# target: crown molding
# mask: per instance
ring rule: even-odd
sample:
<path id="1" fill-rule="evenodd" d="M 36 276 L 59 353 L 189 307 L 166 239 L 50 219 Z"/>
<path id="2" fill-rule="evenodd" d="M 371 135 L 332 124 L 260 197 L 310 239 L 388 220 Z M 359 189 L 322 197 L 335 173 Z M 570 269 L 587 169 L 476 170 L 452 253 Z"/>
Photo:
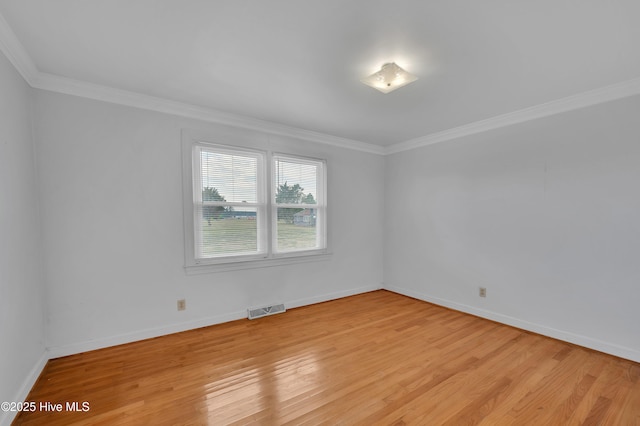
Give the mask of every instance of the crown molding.
<path id="1" fill-rule="evenodd" d="M 508 113 L 428 135 L 391 145 L 385 148 L 385 155 L 393 154 L 459 138 L 466 136 L 532 120 L 619 99 L 640 94 L 640 77 L 634 79 L 597 89 L 592 90 L 527 108 Z"/>
<path id="2" fill-rule="evenodd" d="M 360 141 L 297 128 L 254 118 L 142 94 L 41 72 L 37 68 L 30 56 L 2 15 L 0 13 L 0 49 L 7 58 L 30 86 L 39 89 L 97 100 L 199 120 L 264 132 L 276 135 L 295 138 L 328 145 L 380 155 L 389 155 L 463 137 L 552 115 L 640 94 L 640 77 L 612 85 L 574 95 L 538 105 L 401 142 L 385 147 Z"/>
<path id="3" fill-rule="evenodd" d="M 1 51 L 29 85 L 33 86 L 32 83 L 38 74 L 37 67 L 24 47 L 20 42 L 11 28 L 2 15 L 0 13 L 0 51 Z"/>
<path id="4" fill-rule="evenodd" d="M 387 155 L 418 148 L 532 120 L 640 94 L 640 77 L 605 87 L 592 90 L 464 125 L 395 144 L 385 147 L 373 144 L 293 127 L 241 115 L 151 96 L 36 71 L 27 81 L 34 88 L 92 99 L 214 123 L 264 132 L 285 137 L 289 137 L 380 155 Z M 27 54 L 27 64 L 33 64 Z"/>
<path id="5" fill-rule="evenodd" d="M 41 72 L 37 68 L 30 56 L 2 15 L 0 13 L 0 50 L 7 58 L 28 84 L 34 88 L 138 108 L 209 122 L 254 130 L 285 137 L 290 137 L 333 146 L 380 155 L 384 155 L 384 148 L 377 145 L 284 125 L 241 115 L 228 113 L 221 111 L 142 94 Z"/>
<path id="6" fill-rule="evenodd" d="M 76 96 L 158 112 L 225 125 L 259 131 L 281 136 L 294 138 L 380 155 L 384 155 L 384 148 L 377 145 L 293 127 L 241 115 L 170 100 L 125 90 L 117 89 L 110 87 L 40 72 L 33 80 L 32 87 L 44 90 Z"/>

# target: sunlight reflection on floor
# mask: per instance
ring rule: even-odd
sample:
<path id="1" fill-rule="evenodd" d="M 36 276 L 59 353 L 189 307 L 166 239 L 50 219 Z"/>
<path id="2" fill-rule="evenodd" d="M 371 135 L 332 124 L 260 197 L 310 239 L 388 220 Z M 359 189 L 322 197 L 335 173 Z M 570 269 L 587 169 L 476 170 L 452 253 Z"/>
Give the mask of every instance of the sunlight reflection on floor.
<path id="1" fill-rule="evenodd" d="M 267 410 L 275 417 L 279 417 L 280 412 L 279 408 L 284 403 L 292 400 L 310 390 L 316 388 L 323 378 L 322 367 L 317 355 L 315 351 L 295 354 L 269 362 L 266 358 L 274 357 L 273 353 L 265 354 L 255 358 L 255 363 L 261 367 L 253 367 L 251 362 L 244 361 L 245 366 L 227 375 L 222 376 L 208 383 L 204 387 L 208 417 L 210 425 L 219 425 L 222 419 L 219 414 L 224 412 L 224 420 L 227 422 L 254 415 Z"/>

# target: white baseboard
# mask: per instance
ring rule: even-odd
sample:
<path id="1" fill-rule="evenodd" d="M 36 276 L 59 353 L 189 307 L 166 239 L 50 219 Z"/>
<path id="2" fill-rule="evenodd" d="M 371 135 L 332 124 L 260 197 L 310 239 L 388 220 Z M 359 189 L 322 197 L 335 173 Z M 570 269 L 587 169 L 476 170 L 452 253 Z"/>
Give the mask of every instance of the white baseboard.
<path id="1" fill-rule="evenodd" d="M 11 401 L 16 402 L 25 401 L 28 395 L 44 368 L 49 358 L 49 353 L 45 350 L 35 364 L 23 382 L 19 390 Z M 0 411 L 0 426 L 9 426 L 19 412 L 8 412 Z"/>
<path id="2" fill-rule="evenodd" d="M 634 349 L 603 341 L 586 336 L 533 323 L 491 311 L 486 310 L 440 298 L 416 291 L 395 286 L 385 285 L 384 289 L 400 294 L 473 315 L 491 320 L 525 330 L 557 339 L 636 362 L 640 362 L 640 351 Z"/>
<path id="3" fill-rule="evenodd" d="M 247 314 L 246 310 L 242 310 L 221 315 L 175 324 L 142 330 L 90 341 L 67 345 L 50 347 L 48 354 L 50 359 L 71 355 L 79 353 L 133 342 L 194 329 L 246 318 Z M 352 289 L 284 302 L 287 309 L 323 302 L 362 293 L 381 289 L 382 285 L 371 285 Z"/>
<path id="4" fill-rule="evenodd" d="M 61 357 L 104 348 L 133 342 L 161 336 L 213 325 L 240 319 L 246 317 L 246 311 L 236 311 L 231 313 L 163 326 L 159 327 L 151 328 L 90 341 L 61 346 L 54 346 L 49 348 L 49 353 L 50 359 Z"/>
<path id="5" fill-rule="evenodd" d="M 329 293 L 317 296 L 289 301 L 285 303 L 285 307 L 288 309 L 319 303 L 351 296 L 382 289 L 382 285 L 378 284 L 379 285 L 366 286 L 350 289 L 344 291 Z"/>

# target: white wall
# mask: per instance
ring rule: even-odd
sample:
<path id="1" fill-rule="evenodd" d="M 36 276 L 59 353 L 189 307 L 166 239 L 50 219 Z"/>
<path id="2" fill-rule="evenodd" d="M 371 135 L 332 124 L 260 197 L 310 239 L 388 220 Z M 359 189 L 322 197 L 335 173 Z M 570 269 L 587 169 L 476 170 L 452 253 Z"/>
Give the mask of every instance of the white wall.
<path id="1" fill-rule="evenodd" d="M 628 98 L 389 156 L 386 160 L 385 213 L 385 287 L 420 298 L 557 337 L 640 361 L 640 187 L 640 96 Z M 487 299 L 478 298 L 478 286 L 487 287 Z"/>
<path id="2" fill-rule="evenodd" d="M 246 307 L 283 300 L 289 306 L 305 304 L 382 287 L 382 248 L 384 160 L 381 156 L 189 120 L 173 116 L 43 91 L 36 91 L 37 152 L 40 164 L 46 278 L 49 310 L 48 337 L 53 356 L 65 354 L 246 316 Z M 325 158 L 328 164 L 329 235 L 333 253 L 331 260 L 286 266 L 187 276 L 183 268 L 184 257 L 181 179 L 181 128 L 212 134 L 217 142 Z M 175 301 L 186 297 L 187 311 L 177 312 Z"/>
<path id="3" fill-rule="evenodd" d="M 44 363 L 45 344 L 44 339 L 44 293 L 40 244 L 40 223 L 38 211 L 36 175 L 34 161 L 30 114 L 32 101 L 29 87 L 2 54 L 0 54 L 0 401 L 20 401 L 26 394 Z M 14 416 L 0 411 L 0 425 L 8 421 Z"/>

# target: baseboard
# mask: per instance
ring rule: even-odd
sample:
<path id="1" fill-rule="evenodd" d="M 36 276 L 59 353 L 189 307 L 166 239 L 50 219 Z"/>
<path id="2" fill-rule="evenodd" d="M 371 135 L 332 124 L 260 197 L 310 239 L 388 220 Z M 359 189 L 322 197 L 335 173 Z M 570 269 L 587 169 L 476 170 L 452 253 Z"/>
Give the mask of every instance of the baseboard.
<path id="1" fill-rule="evenodd" d="M 243 310 L 206 318 L 142 330 L 85 342 L 67 345 L 50 347 L 49 352 L 50 359 L 61 357 L 104 348 L 162 336 L 231 321 L 241 319 L 246 317 L 246 311 Z"/>
<path id="2" fill-rule="evenodd" d="M 365 286 L 338 292 L 329 293 L 317 296 L 289 301 L 285 302 L 285 307 L 288 309 L 315 304 L 360 294 L 382 289 L 382 285 L 378 284 L 379 285 Z"/>
<path id="3" fill-rule="evenodd" d="M 25 401 L 28 395 L 44 368 L 49 358 L 49 353 L 45 350 L 33 367 L 23 382 L 19 390 L 11 401 L 16 402 Z M 0 426 L 9 426 L 19 412 L 8 412 L 0 411 Z"/>
<path id="4" fill-rule="evenodd" d="M 242 310 L 221 315 L 165 326 L 147 329 L 91 341 L 67 345 L 50 347 L 48 353 L 50 359 L 128 343 L 194 329 L 223 323 L 240 319 L 246 318 L 247 314 L 246 310 Z M 307 298 L 293 300 L 284 302 L 287 309 L 313 304 L 381 289 L 382 285 L 374 285 L 360 287 L 343 291 L 324 294 Z"/>
<path id="5" fill-rule="evenodd" d="M 504 324 L 574 344 L 636 362 L 640 362 L 640 351 L 596 339 L 586 336 L 549 327 L 494 312 L 436 297 L 423 293 L 407 289 L 394 286 L 385 285 L 384 289 L 400 294 L 448 308 L 498 322 Z"/>

